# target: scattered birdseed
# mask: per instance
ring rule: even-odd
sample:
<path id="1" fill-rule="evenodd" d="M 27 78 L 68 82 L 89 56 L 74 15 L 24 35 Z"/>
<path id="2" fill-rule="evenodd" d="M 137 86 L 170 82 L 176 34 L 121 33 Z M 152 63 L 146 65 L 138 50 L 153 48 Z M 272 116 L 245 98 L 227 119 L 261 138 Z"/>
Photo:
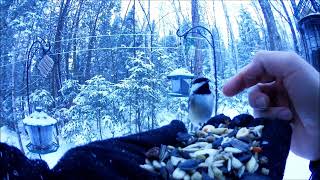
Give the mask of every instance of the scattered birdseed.
<path id="1" fill-rule="evenodd" d="M 270 173 L 270 169 L 265 168 L 268 163 L 268 158 L 261 154 L 264 145 L 268 144 L 268 141 L 261 141 L 263 125 L 256 124 L 258 125 L 251 127 L 232 126 L 232 128 L 226 124 L 220 123 L 215 126 L 211 125 L 206 125 L 199 131 L 188 133 L 178 133 L 176 138 L 179 144 L 175 146 L 170 146 L 162 145 L 159 147 L 154 147 L 146 152 L 146 163 L 139 166 L 153 173 L 157 173 L 165 179 L 189 179 L 193 180 L 212 179 L 240 178 L 245 174 L 257 173 L 263 175 L 267 175 Z"/>

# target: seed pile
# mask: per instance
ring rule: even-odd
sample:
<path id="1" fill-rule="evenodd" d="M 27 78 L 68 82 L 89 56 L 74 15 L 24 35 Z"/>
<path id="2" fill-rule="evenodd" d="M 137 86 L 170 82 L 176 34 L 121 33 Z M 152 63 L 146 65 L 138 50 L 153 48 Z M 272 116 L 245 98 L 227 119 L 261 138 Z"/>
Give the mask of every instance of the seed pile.
<path id="1" fill-rule="evenodd" d="M 160 174 L 165 179 L 183 179 L 187 180 L 216 179 L 240 179 L 246 174 L 250 174 L 255 173 L 263 175 L 269 175 L 269 169 L 264 165 L 268 164 L 268 158 L 262 155 L 263 147 L 264 144 L 268 144 L 268 142 L 261 139 L 264 125 L 258 125 L 251 127 L 235 127 L 231 128 L 222 123 L 216 127 L 212 125 L 206 125 L 199 131 L 191 133 L 177 133 L 177 139 L 180 143 L 176 147 L 168 145 L 162 145 L 159 147 L 154 147 L 146 152 L 146 157 L 145 164 L 139 166 L 151 172 Z"/>

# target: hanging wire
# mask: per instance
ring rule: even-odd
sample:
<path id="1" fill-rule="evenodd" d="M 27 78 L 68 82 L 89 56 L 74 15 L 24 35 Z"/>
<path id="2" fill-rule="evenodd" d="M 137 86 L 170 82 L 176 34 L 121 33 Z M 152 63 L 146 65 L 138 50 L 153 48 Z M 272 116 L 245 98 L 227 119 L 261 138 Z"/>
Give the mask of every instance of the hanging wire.
<path id="1" fill-rule="evenodd" d="M 111 36 L 109 37 L 115 36 L 132 35 L 134 34 L 118 34 L 116 35 L 104 35 L 90 36 L 86 36 L 77 38 L 73 38 L 65 39 L 58 41 L 48 41 L 48 43 L 62 42 L 67 41 L 75 40 L 80 39 L 94 37 L 100 37 Z M 13 54 L 21 52 L 23 52 L 26 50 L 16 50 L 18 51 L 13 51 L 10 53 L 0 56 L 0 58 L 4 58 L 12 55 Z M 200 39 L 198 40 L 206 39 L 206 37 L 202 35 L 202 39 L 201 37 L 187 37 L 190 39 Z M 138 34 L 136 35 L 147 36 L 154 36 L 154 34 Z M 175 36 L 177 35 L 168 35 L 165 37 L 170 37 Z M 119 47 L 114 47 L 117 48 Z"/>
<path id="2" fill-rule="evenodd" d="M 20 93 L 24 91 L 24 89 L 25 91 L 27 87 L 26 86 L 21 89 L 17 91 L 16 92 L 16 93 Z M 34 82 L 29 85 L 31 86 L 39 82 L 42 78 L 39 78 Z M 11 95 L 13 93 L 11 92 L 8 93 L 4 96 L 5 98 Z M 5 90 L 6 90 L 6 89 L 2 89 Z M 10 88 L 6 88 L 8 89 Z"/>
<path id="3" fill-rule="evenodd" d="M 92 51 L 105 50 L 109 50 L 126 49 L 134 49 L 132 48 L 141 49 L 146 49 L 149 47 L 112 47 L 110 48 L 102 48 L 86 49 L 73 51 L 69 51 L 57 53 L 50 53 L 47 55 L 53 55 L 64 54 L 76 52 L 83 52 Z M 173 46 L 160 46 L 158 47 L 153 47 L 154 51 L 157 49 L 179 49 L 179 47 Z M 12 66 L 12 63 L 10 63 L 0 66 L 0 68 L 10 66 Z M 25 62 L 28 60 L 21 60 L 19 61 L 15 61 L 14 64 L 21 63 L 21 62 Z M 200 50 L 205 51 L 209 51 L 210 49 L 203 48 L 201 49 L 197 49 Z M 197 38 L 200 39 L 204 39 L 202 38 Z"/>

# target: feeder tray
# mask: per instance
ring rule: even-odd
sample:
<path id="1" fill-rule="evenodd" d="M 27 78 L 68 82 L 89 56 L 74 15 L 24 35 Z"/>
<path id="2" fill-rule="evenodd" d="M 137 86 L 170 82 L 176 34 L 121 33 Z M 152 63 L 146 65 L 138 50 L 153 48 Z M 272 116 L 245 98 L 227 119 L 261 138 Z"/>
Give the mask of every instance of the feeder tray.
<path id="1" fill-rule="evenodd" d="M 55 152 L 58 150 L 59 146 L 58 144 L 53 142 L 51 145 L 47 146 L 42 146 L 44 147 L 34 145 L 31 143 L 30 143 L 26 146 L 29 151 L 33 153 L 41 154 L 45 154 Z"/>

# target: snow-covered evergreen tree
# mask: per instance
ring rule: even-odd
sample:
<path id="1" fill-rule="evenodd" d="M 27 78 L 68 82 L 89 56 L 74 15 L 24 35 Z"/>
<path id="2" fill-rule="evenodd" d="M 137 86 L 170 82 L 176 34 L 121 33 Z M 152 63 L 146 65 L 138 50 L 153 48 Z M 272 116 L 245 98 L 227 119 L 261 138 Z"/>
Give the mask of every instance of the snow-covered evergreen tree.
<path id="1" fill-rule="evenodd" d="M 238 51 L 239 55 L 239 66 L 242 67 L 249 63 L 251 58 L 255 53 L 258 49 L 259 51 L 262 46 L 262 41 L 260 37 L 260 33 L 255 22 L 249 12 L 242 6 L 240 10 L 239 29 Z"/>

